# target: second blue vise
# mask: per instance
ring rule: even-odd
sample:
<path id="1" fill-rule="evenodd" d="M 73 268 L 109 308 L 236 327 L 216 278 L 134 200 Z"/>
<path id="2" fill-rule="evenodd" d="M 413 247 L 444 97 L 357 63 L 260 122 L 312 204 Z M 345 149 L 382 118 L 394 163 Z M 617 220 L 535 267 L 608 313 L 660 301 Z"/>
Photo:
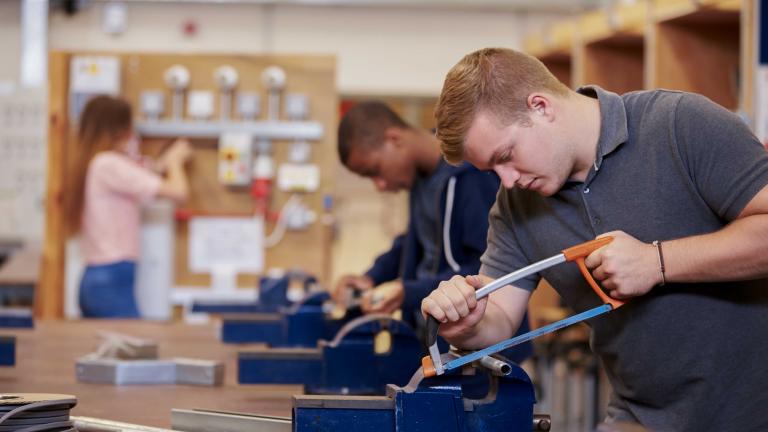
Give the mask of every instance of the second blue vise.
<path id="1" fill-rule="evenodd" d="M 14 336 L 0 336 L 0 366 L 15 366 L 15 345 L 16 340 Z"/>
<path id="2" fill-rule="evenodd" d="M 238 353 L 238 381 L 242 384 L 304 384 L 306 393 L 315 394 L 347 394 L 364 395 L 383 394 L 387 384 L 393 383 L 402 385 L 408 382 L 412 371 L 419 367 L 422 350 L 417 336 L 408 324 L 385 315 L 367 315 L 348 322 L 336 335 L 332 341 L 321 340 L 316 348 L 268 348 Z"/>
<path id="3" fill-rule="evenodd" d="M 328 292 L 318 292 L 308 295 L 304 300 L 276 313 L 264 313 L 229 315 L 223 317 L 221 328 L 221 340 L 226 343 L 265 343 L 272 347 L 315 347 L 320 339 L 331 340 L 348 320 L 359 315 L 359 311 L 349 312 L 343 319 L 335 319 L 328 316 L 327 304 L 330 298 Z"/>

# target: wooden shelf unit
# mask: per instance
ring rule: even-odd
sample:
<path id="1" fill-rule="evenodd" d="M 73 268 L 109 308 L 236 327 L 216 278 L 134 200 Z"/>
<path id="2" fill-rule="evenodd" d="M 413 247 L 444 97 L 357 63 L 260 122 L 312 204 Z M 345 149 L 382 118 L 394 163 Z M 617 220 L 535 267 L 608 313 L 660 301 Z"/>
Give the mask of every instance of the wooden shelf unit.
<path id="1" fill-rule="evenodd" d="M 551 53 L 545 56 L 540 57 L 540 59 L 558 79 L 566 85 L 571 86 L 573 81 L 572 63 L 571 54 L 560 52 L 558 53 Z"/>
<path id="2" fill-rule="evenodd" d="M 755 0 L 639 0 L 631 4 L 616 2 L 611 6 L 570 18 L 526 39 L 524 49 L 544 62 L 554 74 L 573 88 L 587 84 L 595 84 L 618 93 L 642 89 L 665 88 L 700 93 L 731 110 L 738 110 L 748 117 L 753 117 L 753 85 L 755 50 L 753 42 L 753 19 L 755 12 Z"/>
<path id="3" fill-rule="evenodd" d="M 544 63 L 557 78 L 569 87 L 573 85 L 573 71 L 572 67 L 573 41 L 575 29 L 574 23 L 568 21 L 559 24 L 552 29 L 551 32 L 544 35 L 539 34 L 528 37 L 525 41 L 525 51 L 535 56 Z"/>
<path id="4" fill-rule="evenodd" d="M 582 43 L 576 48 L 581 51 L 577 57 L 583 59 L 578 64 L 577 85 L 594 84 L 619 94 L 645 88 L 645 43 L 644 30 L 647 17 L 647 3 L 640 2 L 635 4 L 612 8 L 608 11 L 600 10 L 586 14 L 578 21 Z"/>
<path id="5" fill-rule="evenodd" d="M 624 34 L 585 44 L 583 48 L 583 80 L 582 84 L 596 84 L 603 88 L 620 94 L 645 88 L 644 62 L 645 50 L 645 44 L 642 36 Z"/>
<path id="6" fill-rule="evenodd" d="M 703 7 L 673 18 L 666 14 L 659 14 L 663 19 L 653 23 L 653 49 L 655 60 L 649 87 L 667 88 L 700 93 L 728 109 L 735 110 L 740 109 L 741 55 L 741 32 L 740 28 L 741 12 L 730 8 Z"/>

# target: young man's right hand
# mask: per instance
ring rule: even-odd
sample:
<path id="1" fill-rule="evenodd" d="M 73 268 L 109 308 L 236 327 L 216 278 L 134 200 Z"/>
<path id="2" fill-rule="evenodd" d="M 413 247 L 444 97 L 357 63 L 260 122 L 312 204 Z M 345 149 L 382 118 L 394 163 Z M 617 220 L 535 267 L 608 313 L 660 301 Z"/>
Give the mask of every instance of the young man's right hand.
<path id="1" fill-rule="evenodd" d="M 343 276 L 338 280 L 333 292 L 331 294 L 333 301 L 337 304 L 343 307 L 347 306 L 351 298 L 352 290 L 363 291 L 371 290 L 374 286 L 373 280 L 369 277 L 365 275 L 360 275 L 348 274 Z"/>
<path id="2" fill-rule="evenodd" d="M 463 276 L 455 275 L 450 280 L 441 282 L 438 287 L 422 301 L 421 310 L 425 316 L 430 315 L 434 317 L 441 323 L 440 334 L 448 340 L 455 337 L 466 337 L 473 333 L 475 326 L 482 320 L 485 313 L 488 297 L 477 300 L 475 294 L 476 290 L 493 280 L 483 275 Z"/>

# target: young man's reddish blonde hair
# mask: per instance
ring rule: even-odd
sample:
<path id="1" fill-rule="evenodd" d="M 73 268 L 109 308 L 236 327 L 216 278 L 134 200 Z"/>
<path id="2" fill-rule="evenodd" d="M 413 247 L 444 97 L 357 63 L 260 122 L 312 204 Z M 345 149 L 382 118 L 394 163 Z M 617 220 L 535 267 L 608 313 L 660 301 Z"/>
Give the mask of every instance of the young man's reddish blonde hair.
<path id="1" fill-rule="evenodd" d="M 437 122 L 437 137 L 441 143 L 441 150 L 446 160 L 451 163 L 460 163 L 464 155 L 464 144 L 467 133 L 477 113 L 484 109 L 494 115 L 501 124 L 525 123 L 529 122 L 529 109 L 527 103 L 527 97 L 534 92 L 542 91 L 565 97 L 571 91 L 562 83 L 535 57 L 511 49 L 497 48 L 486 48 L 468 54 L 447 73 L 435 113 Z"/>

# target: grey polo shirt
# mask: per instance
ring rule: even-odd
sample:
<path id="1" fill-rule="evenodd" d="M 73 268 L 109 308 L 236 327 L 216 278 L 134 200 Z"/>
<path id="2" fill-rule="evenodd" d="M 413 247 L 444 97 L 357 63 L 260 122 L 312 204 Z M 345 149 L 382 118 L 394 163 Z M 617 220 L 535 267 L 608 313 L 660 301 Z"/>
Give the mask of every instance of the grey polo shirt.
<path id="1" fill-rule="evenodd" d="M 621 96 L 595 87 L 581 88 L 580 93 L 599 99 L 601 126 L 595 163 L 584 182 L 567 182 L 555 196 L 543 197 L 532 191 L 502 188 L 490 213 L 488 248 L 482 258 L 481 272 L 494 278 L 552 255 L 607 231 L 622 230 L 644 242 L 673 239 L 716 231 L 735 219 L 756 193 L 768 184 L 768 156 L 759 142 L 737 116 L 699 95 L 665 90 L 634 92 Z M 628 301 L 624 307 L 592 320 L 592 348 L 601 358 L 614 388 L 612 412 L 619 419 L 639 422 L 653 430 L 685 431 L 768 430 L 768 417 L 761 413 L 768 404 L 768 279 L 750 281 L 697 284 L 671 284 L 653 289 L 648 295 Z M 575 264 L 562 264 L 515 284 L 532 291 L 541 276 L 553 285 L 568 304 L 579 312 L 601 302 L 582 278 Z"/>

